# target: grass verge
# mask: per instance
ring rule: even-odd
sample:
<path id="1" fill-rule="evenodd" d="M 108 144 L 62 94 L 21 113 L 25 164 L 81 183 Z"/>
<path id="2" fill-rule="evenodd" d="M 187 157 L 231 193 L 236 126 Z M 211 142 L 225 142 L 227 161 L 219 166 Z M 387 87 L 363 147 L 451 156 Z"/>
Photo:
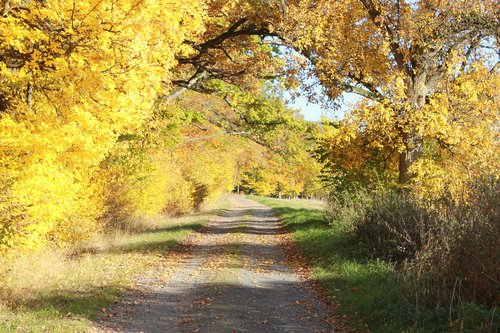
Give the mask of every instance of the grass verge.
<path id="1" fill-rule="evenodd" d="M 56 333 L 69 332 L 85 332 L 89 327 L 91 320 L 107 305 L 119 296 L 132 284 L 134 275 L 153 266 L 163 254 L 181 241 L 191 232 L 199 229 L 213 217 L 219 214 L 228 204 L 226 200 L 221 200 L 214 209 L 178 218 L 158 217 L 149 221 L 143 221 L 134 233 L 107 235 L 96 238 L 76 248 L 64 250 L 46 250 L 42 252 L 19 256 L 8 261 L 0 259 L 0 332 L 52 332 Z"/>
<path id="2" fill-rule="evenodd" d="M 443 325 L 447 325 L 447 317 L 443 316 L 432 309 L 421 309 L 420 314 L 414 305 L 414 300 L 408 298 L 410 287 L 393 265 L 387 262 L 371 258 L 368 252 L 341 226 L 331 225 L 325 222 L 322 203 L 305 200 L 286 200 L 252 196 L 248 197 L 269 206 L 281 217 L 297 243 L 314 276 L 338 304 L 336 315 L 345 316 L 349 325 L 356 331 L 388 333 L 393 332 L 445 332 L 450 330 L 443 329 Z"/>

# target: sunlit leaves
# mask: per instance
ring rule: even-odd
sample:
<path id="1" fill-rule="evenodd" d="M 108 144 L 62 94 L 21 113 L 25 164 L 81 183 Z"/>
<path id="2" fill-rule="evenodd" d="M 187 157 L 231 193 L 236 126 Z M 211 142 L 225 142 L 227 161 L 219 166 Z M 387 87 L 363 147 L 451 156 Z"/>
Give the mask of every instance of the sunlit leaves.
<path id="1" fill-rule="evenodd" d="M 0 171 L 8 175 L 11 182 L 1 200 L 17 201 L 23 207 L 26 223 L 19 227 L 16 244 L 25 248 L 48 240 L 58 243 L 64 243 L 85 234 L 96 227 L 96 220 L 103 212 L 102 204 L 93 204 L 92 200 L 104 189 L 94 186 L 94 178 L 99 165 L 112 150 L 120 134 L 137 131 L 152 114 L 153 105 L 163 83 L 168 82 L 170 70 L 176 65 L 175 57 L 193 52 L 183 41 L 195 38 L 204 28 L 205 4 L 195 1 L 181 1 L 166 3 L 151 1 L 64 1 L 52 0 L 23 2 L 6 1 L 0 23 L 0 79 L 2 86 L 0 102 Z M 75 220 L 82 226 L 82 234 L 74 230 Z M 12 243 L 6 235 L 0 242 Z"/>
<path id="2" fill-rule="evenodd" d="M 414 175 L 409 169 L 424 153 L 425 140 L 430 134 L 429 130 L 439 128 L 442 143 L 446 132 L 457 140 L 465 141 L 472 138 L 457 138 L 456 132 L 462 127 L 469 128 L 454 121 L 449 105 L 437 104 L 436 98 L 440 96 L 446 100 L 452 92 L 450 86 L 463 79 L 478 66 L 485 63 L 495 64 L 498 60 L 498 18 L 495 1 L 388 1 L 366 0 L 340 1 L 304 1 L 288 1 L 289 19 L 281 26 L 283 39 L 311 62 L 305 69 L 312 70 L 332 98 L 336 98 L 343 92 L 355 93 L 370 101 L 354 113 L 353 126 L 363 126 L 356 118 L 361 112 L 366 119 L 367 134 L 362 143 L 365 147 L 384 148 L 399 154 L 399 182 L 408 183 Z M 472 98 L 488 88 L 470 86 L 463 94 Z M 308 78 L 307 71 L 299 71 L 303 80 Z M 456 129 L 445 130 L 448 126 Z M 369 111 L 377 115 L 368 115 Z M 362 135 L 364 129 L 357 135 Z"/>

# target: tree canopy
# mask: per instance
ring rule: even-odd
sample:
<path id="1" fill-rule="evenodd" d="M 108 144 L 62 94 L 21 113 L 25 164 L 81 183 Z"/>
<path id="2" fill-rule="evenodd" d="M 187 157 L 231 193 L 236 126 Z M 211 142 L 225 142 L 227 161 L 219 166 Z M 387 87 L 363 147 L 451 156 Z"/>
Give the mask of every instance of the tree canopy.
<path id="1" fill-rule="evenodd" d="M 123 1 L 2 0 L 0 8 L 0 233 L 2 247 L 18 245 L 29 248 L 45 241 L 64 244 L 121 217 L 114 214 L 120 206 L 128 215 L 157 212 L 170 206 L 182 212 L 181 199 L 194 206 L 246 177 L 247 185 L 261 176 L 271 189 L 261 193 L 276 193 L 276 178 L 282 177 L 279 187 L 297 195 L 305 191 L 320 168 L 305 151 L 318 145 L 322 159 L 334 171 L 373 177 L 383 175 L 391 180 L 432 193 L 452 182 L 459 187 L 460 174 L 498 173 L 499 14 L 496 1 L 310 0 L 251 1 L 199 0 L 167 2 L 155 0 Z M 354 110 L 334 126 L 320 125 L 314 131 L 280 101 L 280 89 L 315 79 L 330 100 L 339 99 L 344 91 L 364 97 Z M 264 148 L 265 164 L 247 156 Z M 281 170 L 270 177 L 262 175 L 264 164 L 267 170 Z M 155 200 L 146 200 L 145 193 L 160 193 Z M 317 143 L 305 143 L 310 136 L 319 137 Z M 232 165 L 223 169 L 218 163 Z M 317 92 L 305 89 L 311 96 Z"/>

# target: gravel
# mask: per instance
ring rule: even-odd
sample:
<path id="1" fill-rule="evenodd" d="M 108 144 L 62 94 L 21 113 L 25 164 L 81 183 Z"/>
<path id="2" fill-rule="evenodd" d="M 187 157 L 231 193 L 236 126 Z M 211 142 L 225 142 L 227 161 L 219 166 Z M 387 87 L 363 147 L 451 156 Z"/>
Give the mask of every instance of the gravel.
<path id="1" fill-rule="evenodd" d="M 94 332 L 141 332 L 146 333 L 169 332 L 211 332 L 215 333 L 232 332 L 335 332 L 328 320 L 329 309 L 315 293 L 308 282 L 287 263 L 280 242 L 281 225 L 270 208 L 240 196 L 231 196 L 232 208 L 199 232 L 194 234 L 176 251 L 169 252 L 156 269 L 137 278 L 136 287 L 119 301 L 107 308 L 94 325 Z"/>

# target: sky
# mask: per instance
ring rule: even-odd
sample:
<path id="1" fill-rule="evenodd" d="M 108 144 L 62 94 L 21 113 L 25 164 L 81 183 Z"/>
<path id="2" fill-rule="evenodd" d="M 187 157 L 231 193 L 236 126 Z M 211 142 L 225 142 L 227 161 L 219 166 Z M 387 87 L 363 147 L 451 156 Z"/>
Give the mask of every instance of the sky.
<path id="1" fill-rule="evenodd" d="M 339 109 L 330 109 L 326 108 L 320 104 L 316 103 L 310 103 L 305 96 L 296 97 L 294 101 L 292 101 L 291 96 L 287 93 L 285 93 L 285 99 L 289 107 L 300 110 L 300 112 L 304 117 L 305 121 L 319 121 L 323 115 L 330 119 L 342 119 L 345 113 L 351 109 L 353 105 L 361 99 L 358 95 L 350 93 L 348 94 L 344 93 L 343 96 L 343 101 L 342 101 Z"/>
<path id="2" fill-rule="evenodd" d="M 300 110 L 301 113 L 306 121 L 319 121 L 323 115 L 330 119 L 342 119 L 345 113 L 351 109 L 353 105 L 361 100 L 361 96 L 351 93 L 344 93 L 342 101 L 340 104 L 340 108 L 331 108 L 329 109 L 319 103 L 312 103 L 308 101 L 303 87 L 299 86 L 297 92 L 299 96 L 292 99 L 291 95 L 286 89 L 282 90 L 283 96 L 288 107 Z M 302 83 L 309 87 L 313 87 L 314 91 L 318 95 L 322 93 L 321 85 L 319 84 L 319 80 L 313 75 L 308 79 Z M 281 46 L 277 46 L 281 52 L 280 55 L 286 59 L 287 55 L 301 56 L 294 50 Z M 310 65 L 311 71 L 314 68 Z"/>

